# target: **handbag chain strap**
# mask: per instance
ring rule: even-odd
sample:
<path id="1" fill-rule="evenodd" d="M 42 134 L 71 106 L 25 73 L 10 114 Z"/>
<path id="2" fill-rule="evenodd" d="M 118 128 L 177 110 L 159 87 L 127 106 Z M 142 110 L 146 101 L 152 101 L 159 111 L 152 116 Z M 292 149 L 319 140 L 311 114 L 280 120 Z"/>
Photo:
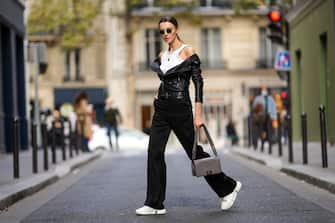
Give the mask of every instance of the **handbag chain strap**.
<path id="1" fill-rule="evenodd" d="M 218 156 L 217 152 L 212 139 L 208 131 L 206 126 L 203 124 L 202 123 L 198 129 L 196 129 L 195 134 L 193 147 L 192 152 L 192 160 L 193 162 L 196 158 L 196 156 L 197 144 L 201 127 L 203 127 L 207 138 L 209 142 L 211 148 L 213 152 L 216 157 Z"/>

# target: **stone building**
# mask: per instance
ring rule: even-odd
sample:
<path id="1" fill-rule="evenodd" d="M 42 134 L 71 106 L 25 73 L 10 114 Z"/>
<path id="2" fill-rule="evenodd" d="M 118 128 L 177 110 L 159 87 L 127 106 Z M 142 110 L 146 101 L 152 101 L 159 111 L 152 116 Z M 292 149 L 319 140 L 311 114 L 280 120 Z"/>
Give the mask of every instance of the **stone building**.
<path id="1" fill-rule="evenodd" d="M 24 11 L 25 7 L 23 1 L 15 0 L 1 0 L 0 7 L 0 152 L 12 152 L 14 147 L 13 130 L 13 122 L 14 118 L 19 118 L 20 126 L 20 133 L 21 137 L 20 143 L 22 149 L 28 149 L 28 140 L 26 102 L 25 82 L 26 78 L 25 74 L 24 51 L 25 26 L 24 21 Z"/>
<path id="2" fill-rule="evenodd" d="M 318 0 L 314 1 L 308 0 L 303 1 L 298 1 L 287 16 L 290 28 L 290 50 L 292 61 L 292 82 L 291 86 L 292 96 L 292 113 L 293 135 L 295 140 L 301 140 L 301 113 L 306 112 L 308 121 L 308 141 L 320 141 L 320 132 L 319 107 L 321 103 L 326 107 L 326 115 L 328 135 L 328 139 L 331 143 L 335 143 L 335 101 L 331 98 L 335 93 L 335 67 L 334 63 L 335 57 L 335 1 L 331 0 Z"/>
<path id="3" fill-rule="evenodd" d="M 101 121 L 105 104 L 105 99 L 108 95 L 107 90 L 106 61 L 106 41 L 104 33 L 104 17 L 103 13 L 94 19 L 91 32 L 100 32 L 101 34 L 94 40 L 92 44 L 74 49 L 65 49 L 61 48 L 56 40 L 55 36 L 47 34 L 34 34 L 29 36 L 29 42 L 45 42 L 47 45 L 47 53 L 48 67 L 47 72 L 39 77 L 39 94 L 41 109 L 51 109 L 55 108 L 59 109 L 63 105 L 67 103 L 72 104 L 76 95 L 81 91 L 85 91 L 88 93 L 89 101 L 93 106 L 96 113 L 96 117 L 97 121 Z M 33 100 L 34 96 L 34 88 L 30 87 L 30 99 Z M 33 69 L 31 69 L 30 76 L 30 84 L 33 85 Z M 28 1 L 31 4 L 33 0 Z"/>
<path id="4" fill-rule="evenodd" d="M 126 126 L 142 129 L 150 127 L 153 110 L 153 99 L 157 92 L 159 81 L 155 73 L 149 70 L 149 63 L 166 47 L 160 38 L 157 23 L 161 15 L 175 15 L 178 19 L 180 26 L 180 35 L 183 41 L 192 46 L 201 57 L 205 84 L 204 93 L 204 117 L 211 129 L 220 137 L 224 134 L 225 122 L 229 116 L 236 121 L 239 134 L 243 135 L 243 121 L 249 112 L 250 97 L 254 96 L 262 85 L 268 86 L 273 92 L 280 91 L 286 84 L 277 77 L 272 67 L 275 49 L 266 38 L 266 27 L 268 23 L 266 8 L 244 11 L 237 15 L 232 8 L 232 1 L 199 1 L 191 14 L 180 13 L 181 7 L 164 8 L 156 5 L 156 1 L 148 0 L 131 8 L 129 16 L 125 16 L 127 11 L 124 0 L 105 0 L 103 14 L 97 18 L 96 25 L 103 27 L 104 38 L 86 49 L 81 49 L 79 53 L 73 52 L 69 53 L 63 52 L 49 40 L 49 66 L 48 74 L 41 78 L 42 104 L 47 107 L 56 105 L 65 101 L 57 99 L 57 93 L 59 89 L 64 92 L 69 89 L 86 88 L 106 89 L 105 95 L 111 95 L 123 115 Z M 80 66 L 76 63 L 80 54 Z M 97 93 L 97 97 L 104 97 Z"/>
<path id="5" fill-rule="evenodd" d="M 272 92 L 279 92 L 285 88 L 285 82 L 280 80 L 272 68 L 276 48 L 266 37 L 266 27 L 268 23 L 267 8 L 262 8 L 255 10 L 250 10 L 237 15 L 233 12 L 231 1 L 199 1 L 198 5 L 192 12 L 193 17 L 177 13 L 179 8 L 163 9 L 155 6 L 154 1 L 145 1 L 142 5 L 132 10 L 132 25 L 133 29 L 132 48 L 132 55 L 135 89 L 134 109 L 135 125 L 139 129 L 149 127 L 153 110 L 152 104 L 154 95 L 156 95 L 159 84 L 159 79 L 149 68 L 150 62 L 158 55 L 161 50 L 165 50 L 167 46 L 161 41 L 157 24 L 161 15 L 176 15 L 179 22 L 180 36 L 182 40 L 193 47 L 201 58 L 204 81 L 204 117 L 213 134 L 217 136 L 224 136 L 226 120 L 231 117 L 236 123 L 239 136 L 244 136 L 244 120 L 250 112 L 250 100 L 263 85 L 268 86 Z"/>

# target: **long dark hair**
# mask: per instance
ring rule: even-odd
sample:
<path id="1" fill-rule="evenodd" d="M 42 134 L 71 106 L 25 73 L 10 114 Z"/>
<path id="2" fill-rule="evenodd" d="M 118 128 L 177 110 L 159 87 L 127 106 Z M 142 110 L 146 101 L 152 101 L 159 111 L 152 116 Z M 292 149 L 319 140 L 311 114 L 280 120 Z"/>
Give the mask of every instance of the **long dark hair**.
<path id="1" fill-rule="evenodd" d="M 75 107 L 79 106 L 79 105 L 82 99 L 83 100 L 87 100 L 88 102 L 88 96 L 86 92 L 84 91 L 79 92 L 76 96 L 74 101 L 74 105 Z"/>
<path id="2" fill-rule="evenodd" d="M 177 30 L 178 26 L 178 23 L 176 18 L 172 16 L 164 16 L 163 18 L 162 16 L 158 23 L 158 27 L 160 24 L 160 23 L 164 22 L 168 22 L 173 24 L 176 28 Z M 181 39 L 177 33 L 177 37 L 179 41 L 184 42 Z"/>

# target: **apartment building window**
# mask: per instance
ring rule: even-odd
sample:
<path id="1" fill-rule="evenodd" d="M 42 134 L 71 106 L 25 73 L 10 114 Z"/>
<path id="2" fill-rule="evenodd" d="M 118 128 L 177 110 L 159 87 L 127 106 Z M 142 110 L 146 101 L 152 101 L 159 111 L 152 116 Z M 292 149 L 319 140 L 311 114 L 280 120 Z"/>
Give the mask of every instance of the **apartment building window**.
<path id="1" fill-rule="evenodd" d="M 262 27 L 260 27 L 259 30 L 259 56 L 257 62 L 257 68 L 269 68 L 273 67 L 276 50 L 276 45 L 271 43 L 270 39 L 267 38 L 266 32 L 266 28 Z"/>
<path id="2" fill-rule="evenodd" d="M 77 81 L 81 79 L 80 70 L 80 54 L 81 50 L 78 48 L 74 50 L 75 62 L 75 80 Z"/>
<path id="3" fill-rule="evenodd" d="M 228 8 L 232 8 L 232 0 L 200 0 L 200 6 L 205 7 L 213 7 Z"/>
<path id="4" fill-rule="evenodd" d="M 201 31 L 201 53 L 203 66 L 206 68 L 223 68 L 224 66 L 222 58 L 221 45 L 221 29 L 219 28 L 203 28 Z"/>
<path id="5" fill-rule="evenodd" d="M 140 70 L 148 70 L 152 61 L 158 56 L 161 50 L 162 46 L 160 35 L 159 31 L 156 29 L 146 29 L 145 32 L 145 61 L 140 66 Z"/>
<path id="6" fill-rule="evenodd" d="M 78 48 L 76 49 L 69 49 L 65 50 L 65 75 L 63 80 L 66 82 L 71 81 L 83 81 L 83 78 L 80 72 L 81 59 L 80 55 L 81 51 L 82 50 Z M 74 66 L 74 72 L 73 74 L 73 69 L 70 68 L 73 66 Z"/>
<path id="7" fill-rule="evenodd" d="M 70 81 L 71 79 L 70 73 L 71 71 L 70 54 L 70 50 L 66 50 L 65 53 L 65 74 L 64 81 Z"/>

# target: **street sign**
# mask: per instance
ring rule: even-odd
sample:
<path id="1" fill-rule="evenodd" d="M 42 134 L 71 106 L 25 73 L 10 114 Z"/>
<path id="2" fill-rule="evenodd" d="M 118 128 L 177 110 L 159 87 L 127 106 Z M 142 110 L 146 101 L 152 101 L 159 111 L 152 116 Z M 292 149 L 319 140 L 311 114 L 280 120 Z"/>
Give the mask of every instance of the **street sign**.
<path id="1" fill-rule="evenodd" d="M 291 60 L 290 55 L 288 51 L 281 51 L 277 52 L 275 60 L 275 69 L 278 71 L 290 71 L 291 69 Z"/>

